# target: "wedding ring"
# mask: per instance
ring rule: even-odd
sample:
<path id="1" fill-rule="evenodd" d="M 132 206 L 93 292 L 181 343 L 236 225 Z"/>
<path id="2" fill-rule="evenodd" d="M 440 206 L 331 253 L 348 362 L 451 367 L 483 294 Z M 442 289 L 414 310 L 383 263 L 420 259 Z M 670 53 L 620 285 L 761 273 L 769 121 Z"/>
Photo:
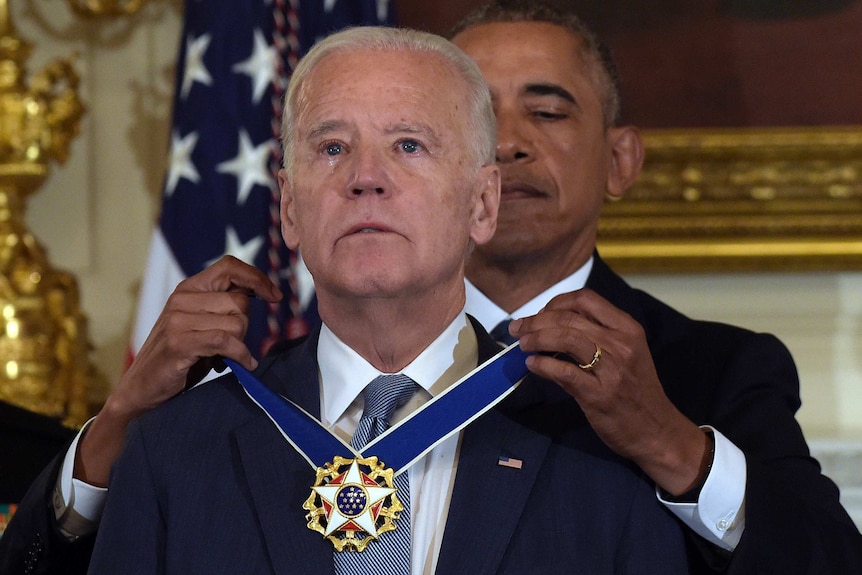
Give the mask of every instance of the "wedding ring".
<path id="1" fill-rule="evenodd" d="M 577 363 L 578 367 L 586 371 L 590 371 L 596 367 L 600 360 L 602 355 L 602 351 L 598 344 L 595 344 L 596 350 L 592 359 L 589 363 L 583 364 Z"/>

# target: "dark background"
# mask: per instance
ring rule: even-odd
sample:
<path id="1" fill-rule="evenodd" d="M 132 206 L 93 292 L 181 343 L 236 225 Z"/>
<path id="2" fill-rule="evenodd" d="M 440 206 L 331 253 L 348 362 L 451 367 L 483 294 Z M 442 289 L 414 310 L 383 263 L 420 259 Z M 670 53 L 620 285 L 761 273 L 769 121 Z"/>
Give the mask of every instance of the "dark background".
<path id="1" fill-rule="evenodd" d="M 862 0 L 570 0 L 561 2 L 572 6 L 612 49 L 622 76 L 623 120 L 647 128 L 851 125 L 862 125 Z M 400 24 L 446 35 L 456 21 L 483 1 L 431 2 L 424 0 L 394 0 Z"/>

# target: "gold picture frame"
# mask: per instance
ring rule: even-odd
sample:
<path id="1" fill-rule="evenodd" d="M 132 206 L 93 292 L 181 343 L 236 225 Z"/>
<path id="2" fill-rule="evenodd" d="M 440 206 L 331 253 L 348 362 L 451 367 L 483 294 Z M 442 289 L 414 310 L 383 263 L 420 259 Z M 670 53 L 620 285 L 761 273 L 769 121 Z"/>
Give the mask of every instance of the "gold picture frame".
<path id="1" fill-rule="evenodd" d="M 642 176 L 622 200 L 608 202 L 601 220 L 598 245 L 601 254 L 617 270 L 628 273 L 771 271 L 829 271 L 862 269 L 862 126 L 841 127 L 655 130 L 642 132 L 647 152 Z"/>

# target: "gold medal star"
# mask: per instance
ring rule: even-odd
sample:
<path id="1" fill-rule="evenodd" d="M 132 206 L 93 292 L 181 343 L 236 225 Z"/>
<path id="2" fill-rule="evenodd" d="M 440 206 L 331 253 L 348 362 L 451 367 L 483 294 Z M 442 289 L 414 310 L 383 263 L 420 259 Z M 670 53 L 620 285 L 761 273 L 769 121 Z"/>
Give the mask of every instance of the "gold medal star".
<path id="1" fill-rule="evenodd" d="M 395 492 L 394 488 L 381 487 L 372 479 L 360 471 L 358 464 L 354 459 L 346 473 L 334 479 L 326 485 L 312 488 L 320 496 L 325 510 L 327 523 L 324 535 L 328 536 L 338 530 L 357 530 L 350 527 L 358 527 L 373 537 L 378 537 L 376 524 L 383 500 Z"/>

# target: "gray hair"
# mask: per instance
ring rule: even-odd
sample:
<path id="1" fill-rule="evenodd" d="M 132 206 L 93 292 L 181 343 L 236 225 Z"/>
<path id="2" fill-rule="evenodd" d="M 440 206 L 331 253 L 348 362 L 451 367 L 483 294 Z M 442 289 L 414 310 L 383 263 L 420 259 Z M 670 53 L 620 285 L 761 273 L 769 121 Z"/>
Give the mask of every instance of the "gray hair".
<path id="1" fill-rule="evenodd" d="M 413 29 L 368 26 L 346 29 L 329 36 L 318 43 L 302 58 L 293 73 L 286 93 L 282 125 L 282 142 L 284 149 L 284 166 L 290 178 L 295 155 L 296 123 L 297 108 L 304 83 L 317 64 L 325 57 L 331 54 L 366 50 L 423 52 L 440 55 L 464 81 L 468 89 L 466 133 L 472 137 L 466 145 L 478 167 L 495 163 L 496 123 L 488 88 L 477 65 L 457 47 L 443 37 Z"/>

